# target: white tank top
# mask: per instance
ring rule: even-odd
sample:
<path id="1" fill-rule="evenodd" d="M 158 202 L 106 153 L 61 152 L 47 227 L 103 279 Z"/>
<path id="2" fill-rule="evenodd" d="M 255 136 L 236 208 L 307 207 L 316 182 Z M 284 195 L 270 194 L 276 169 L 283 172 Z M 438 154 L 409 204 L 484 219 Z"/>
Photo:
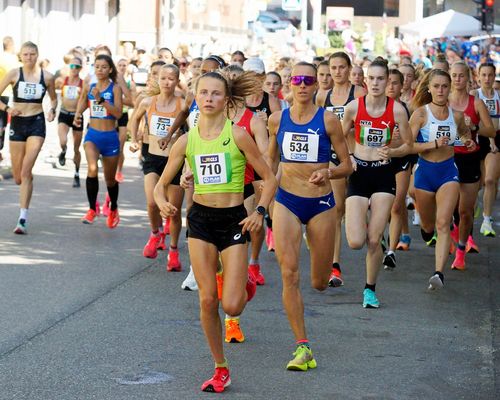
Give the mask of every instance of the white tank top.
<path id="1" fill-rule="evenodd" d="M 480 87 L 477 90 L 478 96 L 485 104 L 492 119 L 493 118 L 500 118 L 500 96 L 496 90 L 494 90 L 494 94 L 493 98 L 489 98 L 485 96 Z"/>
<path id="2" fill-rule="evenodd" d="M 457 127 L 454 118 L 453 110 L 449 106 L 448 109 L 449 114 L 446 120 L 438 120 L 433 114 L 428 105 L 425 106 L 427 117 L 427 122 L 420 130 L 417 138 L 417 142 L 432 142 L 443 136 L 447 136 L 449 138 L 448 145 L 452 146 L 459 143 Z"/>

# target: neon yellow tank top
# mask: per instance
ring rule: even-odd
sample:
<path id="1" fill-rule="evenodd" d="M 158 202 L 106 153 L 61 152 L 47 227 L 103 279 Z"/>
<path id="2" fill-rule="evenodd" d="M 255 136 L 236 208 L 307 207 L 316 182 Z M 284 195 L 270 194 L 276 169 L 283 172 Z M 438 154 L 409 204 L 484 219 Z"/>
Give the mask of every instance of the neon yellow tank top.
<path id="1" fill-rule="evenodd" d="M 223 129 L 219 136 L 212 140 L 205 140 L 200 137 L 199 132 L 198 125 L 191 128 L 188 134 L 188 142 L 186 152 L 186 157 L 193 172 L 195 185 L 195 194 L 222 193 L 242 193 L 244 189 L 244 176 L 246 159 L 236 144 L 232 132 L 232 125 L 231 120 L 227 119 Z"/>

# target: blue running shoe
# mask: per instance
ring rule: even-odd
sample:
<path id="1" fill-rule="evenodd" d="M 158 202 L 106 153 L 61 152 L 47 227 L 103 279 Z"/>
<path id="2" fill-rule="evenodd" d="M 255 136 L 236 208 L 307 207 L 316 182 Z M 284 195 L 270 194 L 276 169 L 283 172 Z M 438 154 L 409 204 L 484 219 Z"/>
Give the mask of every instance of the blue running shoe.
<path id="1" fill-rule="evenodd" d="M 366 288 L 363 292 L 363 296 L 364 298 L 363 303 L 363 307 L 366 308 L 379 308 L 379 302 L 375 293 L 375 292 L 370 289 Z"/>
<path id="2" fill-rule="evenodd" d="M 411 238 L 410 235 L 405 234 L 400 236 L 400 239 L 397 245 L 396 249 L 401 251 L 408 251 L 410 247 L 411 242 Z"/>

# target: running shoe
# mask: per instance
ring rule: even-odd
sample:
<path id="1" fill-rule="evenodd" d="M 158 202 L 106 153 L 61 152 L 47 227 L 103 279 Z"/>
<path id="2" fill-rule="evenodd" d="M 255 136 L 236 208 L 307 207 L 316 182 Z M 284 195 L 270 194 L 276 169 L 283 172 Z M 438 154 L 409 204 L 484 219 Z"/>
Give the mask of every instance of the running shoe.
<path id="1" fill-rule="evenodd" d="M 437 235 L 435 232 L 433 236 L 428 242 L 427 240 L 426 245 L 430 247 L 435 247 L 437 240 Z"/>
<path id="2" fill-rule="evenodd" d="M 406 206 L 407 210 L 414 210 L 415 208 L 415 206 L 413 198 L 411 196 L 407 196 L 406 199 Z"/>
<path id="3" fill-rule="evenodd" d="M 72 187 L 74 188 L 78 188 L 82 185 L 80 185 L 80 180 L 79 176 L 76 176 L 75 174 L 73 181 Z"/>
<path id="4" fill-rule="evenodd" d="M 245 338 L 243 333 L 240 327 L 239 318 L 225 318 L 225 331 L 226 329 L 225 338 L 225 342 L 230 343 L 240 343 L 244 342 Z"/>
<path id="5" fill-rule="evenodd" d="M 273 252 L 275 251 L 275 246 L 272 229 L 271 230 L 268 226 L 266 229 L 266 242 L 268 249 L 268 251 Z"/>
<path id="6" fill-rule="evenodd" d="M 382 248 L 382 252 L 385 253 L 387 249 L 387 243 L 383 234 L 380 242 Z"/>
<path id="7" fill-rule="evenodd" d="M 231 384 L 230 374 L 228 368 L 223 367 L 215 368 L 215 372 L 212 378 L 204 382 L 201 387 L 201 390 L 205 392 L 212 392 L 219 393 L 223 392 L 225 388 Z"/>
<path id="8" fill-rule="evenodd" d="M 457 225 L 453 224 L 453 227 L 450 232 L 450 236 L 452 240 L 456 243 L 460 242 L 459 241 L 459 228 Z"/>
<path id="9" fill-rule="evenodd" d="M 397 250 L 404 251 L 408 251 L 410 247 L 411 241 L 411 237 L 408 235 L 402 235 L 401 234 L 400 239 L 396 247 Z"/>
<path id="10" fill-rule="evenodd" d="M 102 212 L 104 216 L 109 216 L 110 212 L 110 206 L 109 208 L 110 202 L 110 198 L 108 193 L 106 193 L 105 201 L 102 210 Z"/>
<path id="11" fill-rule="evenodd" d="M 480 231 L 480 233 L 487 237 L 494 237 L 496 236 L 496 232 L 494 230 L 492 226 L 492 222 L 489 220 L 484 219 L 481 226 Z"/>
<path id="12" fill-rule="evenodd" d="M 479 204 L 477 202 L 474 210 L 474 219 L 476 219 L 480 217 L 481 213 L 481 209 Z"/>
<path id="13" fill-rule="evenodd" d="M 454 254 L 456 250 L 456 247 L 454 243 L 452 242 L 454 241 L 450 241 L 450 245 L 449 252 L 450 255 Z"/>
<path id="14" fill-rule="evenodd" d="M 23 220 L 19 219 L 17 224 L 14 230 L 12 231 L 16 234 L 27 234 L 27 224 L 25 220 Z"/>
<path id="15" fill-rule="evenodd" d="M 466 245 L 466 252 L 469 253 L 479 253 L 479 249 L 472 236 L 470 234 L 469 236 Z"/>
<path id="16" fill-rule="evenodd" d="M 258 264 L 250 264 L 248 268 L 249 272 L 253 277 L 257 285 L 264 285 L 265 283 L 265 278 L 262 273 L 260 269 L 260 265 Z"/>
<path id="17" fill-rule="evenodd" d="M 121 171 L 117 171 L 119 172 L 116 172 L 115 176 L 115 180 L 119 183 L 123 183 L 124 179 L 123 173 Z"/>
<path id="18" fill-rule="evenodd" d="M 366 308 L 379 308 L 379 302 L 377 297 L 374 291 L 370 289 L 366 288 L 363 292 L 363 307 Z"/>
<path id="19" fill-rule="evenodd" d="M 100 216 L 101 212 L 100 204 L 98 200 L 96 200 L 95 207 L 96 216 Z"/>
<path id="20" fill-rule="evenodd" d="M 383 261 L 384 269 L 387 270 L 394 270 L 395 267 L 396 269 L 396 260 L 395 255 L 392 251 L 391 253 L 386 254 Z"/>
<path id="21" fill-rule="evenodd" d="M 332 268 L 331 275 L 330 273 L 329 283 L 328 283 L 330 287 L 340 287 L 344 285 L 343 279 L 342 278 L 341 271 L 337 268 Z"/>
<path id="22" fill-rule="evenodd" d="M 223 284 L 223 274 L 222 270 L 216 273 L 217 294 L 219 300 L 222 300 Z"/>
<path id="23" fill-rule="evenodd" d="M 451 269 L 459 270 L 463 270 L 462 271 L 466 269 L 465 262 L 465 251 L 463 250 L 457 249 L 456 251 L 455 258 L 452 264 Z"/>
<path id="24" fill-rule="evenodd" d="M 255 296 L 257 285 L 253 277 L 249 272 L 246 286 L 247 298 L 247 302 L 251 301 L 254 296 Z"/>
<path id="25" fill-rule="evenodd" d="M 107 219 L 107 224 L 108 228 L 112 229 L 116 228 L 120 221 L 120 219 L 118 209 L 114 209 L 116 210 L 110 210 Z"/>
<path id="26" fill-rule="evenodd" d="M 420 225 L 420 217 L 417 211 L 418 210 L 415 210 L 413 216 L 412 223 L 415 227 L 416 226 Z"/>
<path id="27" fill-rule="evenodd" d="M 96 211 L 89 209 L 85 215 L 85 216 L 81 218 L 82 223 L 87 224 L 93 224 L 97 215 Z"/>
<path id="28" fill-rule="evenodd" d="M 294 358 L 287 364 L 287 370 L 300 371 L 306 371 L 309 369 L 313 369 L 317 367 L 317 363 L 313 356 L 312 350 L 307 346 L 303 345 L 299 345 L 296 350 L 293 354 Z"/>
<path id="29" fill-rule="evenodd" d="M 151 258 L 153 259 L 157 257 L 158 253 L 157 249 L 159 243 L 161 239 L 161 234 L 159 233 L 155 234 L 151 233 L 149 238 L 148 241 L 144 247 L 143 252 L 143 256 L 147 258 Z"/>
<path id="30" fill-rule="evenodd" d="M 166 235 L 170 235 L 170 218 L 168 218 L 170 217 L 166 218 L 164 226 L 164 234 Z"/>
<path id="31" fill-rule="evenodd" d="M 182 283 L 181 285 L 181 289 L 189 291 L 198 291 L 198 287 L 192 268 L 191 264 L 190 266 L 190 272 Z"/>
<path id="32" fill-rule="evenodd" d="M 428 290 L 435 290 L 443 288 L 444 284 L 444 282 L 441 278 L 436 272 L 429 280 L 429 285 Z"/>
<path id="33" fill-rule="evenodd" d="M 164 232 L 160 232 L 160 242 L 158 244 L 157 249 L 163 251 L 167 249 L 166 242 L 165 244 L 166 234 Z"/>
<path id="34" fill-rule="evenodd" d="M 179 258 L 179 254 L 178 250 L 169 250 L 167 261 L 167 266 L 166 268 L 168 272 L 172 272 L 172 271 L 176 272 L 180 272 L 182 268 L 182 266 Z"/>
<path id="35" fill-rule="evenodd" d="M 66 153 L 65 151 L 61 151 L 61 152 L 58 157 L 59 164 L 62 166 L 64 166 L 66 162 L 66 157 L 65 159 Z"/>

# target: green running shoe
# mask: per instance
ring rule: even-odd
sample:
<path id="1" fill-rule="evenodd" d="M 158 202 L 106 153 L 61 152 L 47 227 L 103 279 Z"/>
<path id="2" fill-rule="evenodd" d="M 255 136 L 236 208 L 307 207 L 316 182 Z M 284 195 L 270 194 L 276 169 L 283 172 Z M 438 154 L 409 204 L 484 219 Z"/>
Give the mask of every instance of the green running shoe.
<path id="1" fill-rule="evenodd" d="M 426 241 L 426 245 L 430 247 L 434 247 L 436 245 L 437 239 L 437 235 L 435 232 L 433 236 L 427 243 Z"/>
<path id="2" fill-rule="evenodd" d="M 363 292 L 363 298 L 364 296 L 363 303 L 363 307 L 366 308 L 379 308 L 379 302 L 377 297 L 374 291 L 370 289 L 366 288 Z"/>
<path id="3" fill-rule="evenodd" d="M 295 358 L 287 364 L 287 370 L 302 371 L 307 371 L 307 369 L 313 369 L 317 367 L 316 361 L 313 357 L 312 352 L 310 348 L 304 345 L 299 345 L 296 350 L 293 354 Z"/>
<path id="4" fill-rule="evenodd" d="M 25 220 L 20 219 L 17 224 L 13 232 L 16 234 L 27 234 L 27 224 Z"/>

